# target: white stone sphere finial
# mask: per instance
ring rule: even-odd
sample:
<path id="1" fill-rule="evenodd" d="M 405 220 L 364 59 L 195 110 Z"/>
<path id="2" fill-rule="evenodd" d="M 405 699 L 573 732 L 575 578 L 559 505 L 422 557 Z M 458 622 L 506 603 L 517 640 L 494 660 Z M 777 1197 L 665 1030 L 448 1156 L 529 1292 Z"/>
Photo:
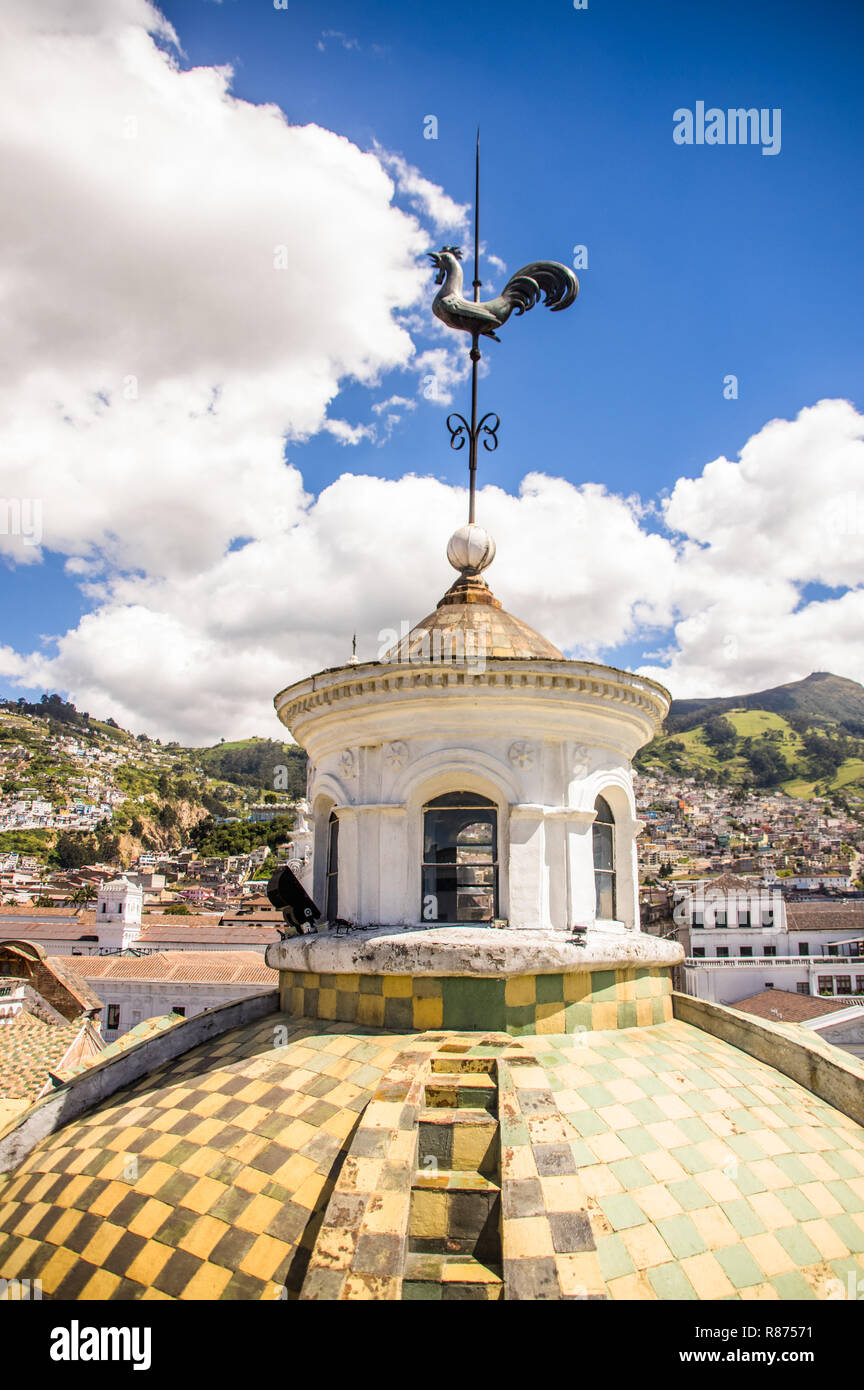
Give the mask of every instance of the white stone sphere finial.
<path id="1" fill-rule="evenodd" d="M 450 538 L 447 548 L 447 559 L 457 571 L 479 573 L 488 567 L 495 558 L 496 550 L 495 541 L 483 527 L 472 522 L 459 528 Z"/>

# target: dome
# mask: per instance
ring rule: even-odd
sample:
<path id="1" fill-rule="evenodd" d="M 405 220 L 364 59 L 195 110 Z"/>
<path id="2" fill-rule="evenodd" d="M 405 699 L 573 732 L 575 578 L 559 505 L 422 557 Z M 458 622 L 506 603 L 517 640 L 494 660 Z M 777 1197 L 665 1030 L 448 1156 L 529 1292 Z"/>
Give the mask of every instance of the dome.
<path id="1" fill-rule="evenodd" d="M 384 662 L 419 662 L 427 659 L 439 662 L 470 662 L 479 658 L 526 660 L 564 660 L 562 652 L 544 637 L 522 621 L 505 611 L 480 576 L 464 571 L 439 602 L 435 611 L 424 618 L 383 657 Z"/>

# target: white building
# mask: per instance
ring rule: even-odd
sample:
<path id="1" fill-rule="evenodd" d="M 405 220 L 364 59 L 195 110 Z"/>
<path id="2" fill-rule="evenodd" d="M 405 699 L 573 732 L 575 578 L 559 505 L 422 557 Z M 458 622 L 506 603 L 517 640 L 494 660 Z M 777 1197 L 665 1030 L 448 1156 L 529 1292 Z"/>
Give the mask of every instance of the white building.
<path id="1" fill-rule="evenodd" d="M 308 753 L 313 855 L 306 882 L 326 917 L 384 926 L 505 921 L 510 927 L 561 930 L 604 924 L 620 932 L 638 929 L 636 838 L 639 831 L 629 762 L 637 749 L 657 732 L 668 707 L 668 692 L 651 680 L 588 662 L 566 660 L 551 643 L 502 609 L 480 574 L 494 555 L 494 543 L 480 527 L 465 527 L 451 540 L 447 557 L 461 574 L 433 612 L 377 661 L 347 665 L 298 682 L 275 697 L 279 718 Z"/>

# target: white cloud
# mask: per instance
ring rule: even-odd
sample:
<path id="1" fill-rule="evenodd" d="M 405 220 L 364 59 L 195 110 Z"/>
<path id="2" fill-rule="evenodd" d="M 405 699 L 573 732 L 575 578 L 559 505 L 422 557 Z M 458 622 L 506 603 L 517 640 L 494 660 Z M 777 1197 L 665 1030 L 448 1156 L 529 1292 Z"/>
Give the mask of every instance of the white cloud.
<path id="1" fill-rule="evenodd" d="M 0 650 L 0 672 L 15 682 L 65 690 L 82 706 L 155 734 L 198 740 L 276 730 L 271 694 L 292 680 L 348 657 L 354 630 L 364 658 L 377 655 L 379 629 L 419 620 L 450 583 L 443 547 L 466 513 L 465 491 L 428 478 L 341 477 L 315 500 L 284 456 L 284 443 L 324 431 L 343 443 L 381 442 L 414 402 L 383 387 L 366 424 L 330 413 L 346 380 L 373 387 L 393 368 L 418 374 L 420 395 L 447 405 L 468 370 L 466 341 L 415 352 L 411 337 L 430 272 L 418 263 L 429 242 L 415 218 L 397 210 L 384 160 L 319 127 L 290 128 L 279 109 L 237 101 L 228 69 L 180 70 L 167 52 L 173 35 L 145 0 L 6 0 L 0 71 L 0 194 L 5 208 L 0 278 L 5 330 L 0 340 L 0 499 L 39 499 L 43 546 L 62 555 L 93 609 L 50 650 Z M 477 514 L 496 536 L 500 553 L 489 579 L 505 605 L 571 653 L 613 658 L 615 645 L 648 639 L 663 650 L 647 669 L 680 695 L 737 693 L 827 668 L 863 679 L 864 420 L 847 402 L 823 400 L 791 421 L 773 421 L 747 441 L 738 460 L 716 459 L 694 479 L 680 479 L 662 508 L 665 532 L 641 502 L 533 472 L 516 498 L 493 486 L 481 489 Z M 458 226 L 466 211 L 397 157 L 386 161 L 404 196 L 442 226 Z M 41 552 L 7 527 L 0 531 L 0 553 L 33 566 Z"/>
<path id="2" fill-rule="evenodd" d="M 157 13 L 141 0 L 90 0 L 86 3 L 8 8 L 0 65 L 0 195 L 5 209 L 0 275 L 5 327 L 0 343 L 0 496 L 42 499 L 44 544 L 54 551 L 154 573 L 184 572 L 214 562 L 236 535 L 268 535 L 275 512 L 293 515 L 298 505 L 297 477 L 282 466 L 283 440 L 351 428 L 327 419 L 328 407 L 348 378 L 372 386 L 384 371 L 411 363 L 414 343 L 395 315 L 417 303 L 429 278 L 421 259 L 428 240 L 415 219 L 393 206 L 393 185 L 378 158 L 319 126 L 290 127 L 276 106 L 253 106 L 231 96 L 229 68 L 182 71 L 142 27 L 166 30 Z M 35 554 L 19 537 L 0 534 L 0 548 L 27 563 Z"/>
<path id="3" fill-rule="evenodd" d="M 420 213 L 433 221 L 437 229 L 455 232 L 465 228 L 469 206 L 458 204 L 437 185 L 426 179 L 417 168 L 411 165 L 399 154 L 387 152 L 376 145 L 376 150 L 382 162 L 393 175 L 399 192 Z"/>

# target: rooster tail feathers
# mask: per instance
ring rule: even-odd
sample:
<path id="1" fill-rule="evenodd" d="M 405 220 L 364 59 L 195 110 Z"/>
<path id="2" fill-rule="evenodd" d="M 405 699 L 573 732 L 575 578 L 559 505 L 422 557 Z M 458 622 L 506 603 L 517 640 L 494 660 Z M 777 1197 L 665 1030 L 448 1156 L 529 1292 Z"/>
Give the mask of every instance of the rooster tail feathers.
<path id="1" fill-rule="evenodd" d="M 545 304 L 554 312 L 562 310 L 570 306 L 576 299 L 579 289 L 578 279 L 569 268 L 557 262 L 539 261 L 522 267 L 510 279 L 504 287 L 501 297 L 508 301 L 517 315 L 529 311 L 543 295 Z"/>

